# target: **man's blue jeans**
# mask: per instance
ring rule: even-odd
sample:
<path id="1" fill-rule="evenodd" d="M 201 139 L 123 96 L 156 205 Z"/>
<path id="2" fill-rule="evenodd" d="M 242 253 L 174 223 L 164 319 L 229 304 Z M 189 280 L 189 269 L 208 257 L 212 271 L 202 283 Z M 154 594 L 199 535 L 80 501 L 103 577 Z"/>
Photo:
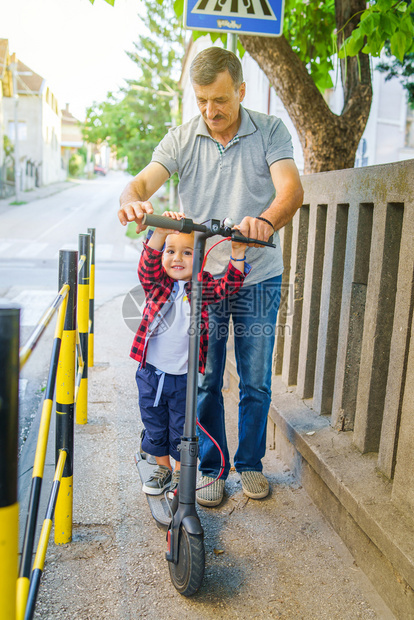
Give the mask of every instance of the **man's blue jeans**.
<path id="1" fill-rule="evenodd" d="M 267 419 L 271 396 L 272 363 L 277 313 L 279 307 L 282 275 L 254 285 L 243 288 L 236 294 L 225 299 L 220 303 L 209 306 L 209 344 L 205 374 L 198 392 L 198 419 L 220 446 L 225 458 L 224 479 L 228 476 L 230 465 L 226 436 L 224 408 L 222 392 L 230 316 L 233 322 L 235 355 L 239 379 L 239 418 L 238 425 L 239 443 L 234 459 L 234 465 L 238 472 L 254 470 L 262 471 L 261 459 L 265 455 Z M 199 431 L 199 468 L 203 475 L 217 476 L 220 469 L 220 456 L 218 450 L 211 441 L 203 432 Z"/>

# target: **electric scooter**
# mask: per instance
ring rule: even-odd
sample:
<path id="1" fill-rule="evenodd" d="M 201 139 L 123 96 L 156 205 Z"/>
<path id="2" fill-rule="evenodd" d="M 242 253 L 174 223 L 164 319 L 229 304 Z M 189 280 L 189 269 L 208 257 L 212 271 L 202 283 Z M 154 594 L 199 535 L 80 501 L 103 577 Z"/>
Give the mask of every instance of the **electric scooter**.
<path id="1" fill-rule="evenodd" d="M 214 218 L 200 225 L 187 218 L 175 220 L 161 216 L 145 214 L 142 220 L 143 225 L 177 230 L 184 233 L 195 232 L 193 260 L 188 368 L 184 432 L 181 439 L 180 450 L 181 471 L 179 485 L 171 501 L 166 494 L 157 496 L 147 495 L 152 514 L 158 525 L 167 529 L 167 547 L 166 558 L 168 562 L 171 581 L 179 593 L 187 597 L 197 592 L 203 582 L 205 563 L 205 552 L 202 527 L 196 509 L 196 489 L 198 441 L 196 433 L 197 412 L 198 369 L 202 299 L 202 273 L 204 262 L 206 239 L 217 235 L 234 241 L 271 247 L 276 247 L 272 242 L 272 237 L 266 242 L 245 237 L 235 228 L 229 217 L 222 222 Z M 155 459 L 139 450 L 135 458 L 140 476 L 143 482 L 148 478 L 155 465 Z M 222 460 L 221 474 L 224 468 L 224 459 L 217 443 L 210 437 L 220 451 Z"/>

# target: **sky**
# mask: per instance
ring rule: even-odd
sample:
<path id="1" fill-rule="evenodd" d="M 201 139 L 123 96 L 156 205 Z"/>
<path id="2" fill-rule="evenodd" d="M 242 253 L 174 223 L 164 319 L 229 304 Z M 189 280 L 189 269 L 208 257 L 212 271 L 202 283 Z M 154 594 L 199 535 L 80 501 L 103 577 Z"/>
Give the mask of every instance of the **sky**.
<path id="1" fill-rule="evenodd" d="M 71 113 L 80 120 L 84 120 L 86 107 L 94 101 L 104 101 L 109 90 L 115 92 L 125 84 L 125 78 L 133 79 L 137 77 L 136 65 L 128 57 L 124 50 L 133 51 L 133 44 L 140 34 L 145 34 L 145 29 L 139 17 L 142 10 L 139 0 L 115 0 L 115 7 L 110 6 L 103 0 L 95 0 L 93 5 L 87 0 L 7 0 L 2 7 L 0 17 L 0 38 L 9 39 L 9 53 L 16 52 L 18 58 L 35 72 L 45 78 L 57 98 L 61 110 L 68 102 Z"/>

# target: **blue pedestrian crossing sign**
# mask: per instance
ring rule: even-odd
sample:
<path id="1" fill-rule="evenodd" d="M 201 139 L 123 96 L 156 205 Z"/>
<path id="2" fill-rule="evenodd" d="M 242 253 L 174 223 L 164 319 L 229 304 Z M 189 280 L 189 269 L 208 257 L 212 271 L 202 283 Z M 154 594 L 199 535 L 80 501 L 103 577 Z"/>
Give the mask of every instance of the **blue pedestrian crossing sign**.
<path id="1" fill-rule="evenodd" d="M 284 0 L 185 0 L 184 19 L 184 26 L 189 29 L 204 31 L 235 32 L 233 33 L 267 36 L 278 36 L 282 35 Z"/>

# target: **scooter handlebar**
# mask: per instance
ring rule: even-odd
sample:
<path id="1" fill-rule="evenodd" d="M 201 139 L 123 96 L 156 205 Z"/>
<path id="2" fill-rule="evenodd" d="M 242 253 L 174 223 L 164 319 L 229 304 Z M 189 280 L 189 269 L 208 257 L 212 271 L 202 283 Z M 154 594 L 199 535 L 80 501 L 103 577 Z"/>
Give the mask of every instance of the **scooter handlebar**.
<path id="1" fill-rule="evenodd" d="M 271 236 L 267 242 L 242 236 L 241 236 L 239 232 L 235 234 L 234 233 L 231 235 L 231 239 L 236 242 L 240 242 L 248 244 L 254 244 L 269 247 L 275 248 L 277 246 L 272 242 L 273 240 L 273 235 Z"/>
<path id="2" fill-rule="evenodd" d="M 216 228 L 207 226 L 203 224 L 197 224 L 191 219 L 184 217 L 178 220 L 163 216 L 151 214 L 144 214 L 142 221 L 143 225 L 159 228 L 170 229 L 185 233 L 190 233 L 194 231 L 205 232 L 210 230 L 213 234 L 231 235 L 232 240 L 248 244 L 255 244 L 275 248 L 276 246 L 272 243 L 273 235 L 267 242 L 245 237 L 236 229 L 231 229 L 228 227 L 221 227 L 218 221 L 213 220 L 209 223 L 214 223 Z"/>
<path id="3" fill-rule="evenodd" d="M 196 231 L 203 232 L 207 231 L 207 227 L 203 225 L 195 224 L 192 219 L 186 218 L 184 217 L 178 220 L 173 219 L 166 216 L 162 216 L 151 214 L 144 214 L 141 224 L 158 228 L 171 229 L 179 231 L 187 234 Z"/>

